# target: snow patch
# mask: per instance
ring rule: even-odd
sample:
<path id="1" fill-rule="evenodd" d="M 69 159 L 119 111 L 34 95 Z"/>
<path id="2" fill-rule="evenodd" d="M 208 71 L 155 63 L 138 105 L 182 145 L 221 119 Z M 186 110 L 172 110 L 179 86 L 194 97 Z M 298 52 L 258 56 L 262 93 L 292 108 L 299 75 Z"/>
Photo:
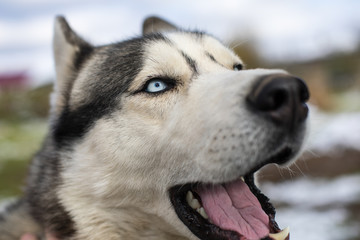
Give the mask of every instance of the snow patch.
<path id="1" fill-rule="evenodd" d="M 322 240 L 320 239 L 333 240 L 343 240 L 355 238 L 360 235 L 360 230 L 356 222 L 348 222 L 350 212 L 345 208 L 348 204 L 360 202 L 360 175 L 350 175 L 336 178 L 332 180 L 303 178 L 293 181 L 289 181 L 282 183 L 266 183 L 261 186 L 262 191 L 269 197 L 277 209 L 277 213 L 276 218 L 278 223 L 282 228 L 290 226 L 291 239 Z"/>
<path id="2" fill-rule="evenodd" d="M 360 175 L 350 175 L 337 178 L 333 180 L 325 179 L 317 179 L 303 178 L 293 181 L 288 181 L 278 184 L 266 183 L 260 188 L 265 192 L 269 193 L 271 199 L 277 202 L 285 203 L 289 205 L 300 206 L 308 208 L 312 208 L 331 205 L 337 205 L 342 206 L 345 204 L 360 200 Z"/>
<path id="3" fill-rule="evenodd" d="M 315 151 L 317 153 L 327 154 L 331 154 L 340 149 L 349 148 L 354 149 L 360 151 L 360 113 L 358 112 L 343 113 L 331 114 L 326 114 L 319 111 L 312 105 L 310 108 L 310 132 L 305 150 Z"/>

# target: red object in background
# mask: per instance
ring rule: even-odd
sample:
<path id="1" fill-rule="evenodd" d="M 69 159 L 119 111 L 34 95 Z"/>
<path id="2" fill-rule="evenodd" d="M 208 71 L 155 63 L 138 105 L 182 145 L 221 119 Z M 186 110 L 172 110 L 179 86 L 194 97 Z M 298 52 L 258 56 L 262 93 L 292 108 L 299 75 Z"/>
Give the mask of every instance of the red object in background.
<path id="1" fill-rule="evenodd" d="M 29 81 L 29 76 L 25 73 L 27 72 L 17 72 L 15 73 L 0 73 L 0 89 L 14 89 L 21 88 L 25 86 L 26 86 Z"/>

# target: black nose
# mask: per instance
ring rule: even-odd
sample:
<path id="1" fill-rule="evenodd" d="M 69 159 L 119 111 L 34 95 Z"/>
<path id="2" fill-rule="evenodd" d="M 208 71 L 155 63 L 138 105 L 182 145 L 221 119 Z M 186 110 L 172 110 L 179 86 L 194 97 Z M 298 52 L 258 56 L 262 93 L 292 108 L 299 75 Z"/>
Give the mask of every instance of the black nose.
<path id="1" fill-rule="evenodd" d="M 309 98 L 309 92 L 307 87 L 303 80 L 292 76 L 275 74 L 273 75 L 268 75 L 261 77 L 248 96 L 247 100 L 254 111 L 261 113 L 275 123 L 291 129 L 295 128 L 307 118 L 308 113 L 308 109 L 306 102 Z"/>

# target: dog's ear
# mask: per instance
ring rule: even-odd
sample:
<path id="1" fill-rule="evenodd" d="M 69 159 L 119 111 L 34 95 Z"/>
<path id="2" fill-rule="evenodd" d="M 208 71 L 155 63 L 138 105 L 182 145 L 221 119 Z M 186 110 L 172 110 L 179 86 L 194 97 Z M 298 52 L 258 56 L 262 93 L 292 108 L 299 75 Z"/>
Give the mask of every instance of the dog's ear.
<path id="1" fill-rule="evenodd" d="M 145 35 L 151 33 L 161 32 L 170 31 L 175 31 L 179 29 L 174 25 L 165 20 L 155 16 L 153 16 L 151 17 L 146 18 L 143 24 L 143 35 Z"/>
<path id="2" fill-rule="evenodd" d="M 64 17 L 58 16 L 55 21 L 54 31 L 53 46 L 56 74 L 55 90 L 51 100 L 52 112 L 58 114 L 63 110 L 67 103 L 73 82 L 75 79 L 80 68 L 86 59 L 87 59 L 94 49 L 94 47 L 77 35 L 71 28 Z"/>

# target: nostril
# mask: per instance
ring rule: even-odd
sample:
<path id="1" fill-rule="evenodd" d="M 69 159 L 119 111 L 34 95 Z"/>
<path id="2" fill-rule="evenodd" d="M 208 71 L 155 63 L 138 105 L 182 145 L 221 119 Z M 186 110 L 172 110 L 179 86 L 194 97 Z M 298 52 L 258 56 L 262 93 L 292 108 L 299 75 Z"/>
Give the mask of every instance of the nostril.
<path id="1" fill-rule="evenodd" d="M 306 119 L 308 110 L 305 102 L 309 99 L 309 93 L 305 83 L 300 79 L 287 75 L 275 75 L 268 75 L 264 76 L 257 82 L 247 99 L 249 104 L 255 112 L 259 113 L 276 123 L 285 127 L 286 126 L 291 129 L 295 127 Z"/>
<path id="2" fill-rule="evenodd" d="M 253 92 L 256 94 L 251 95 L 249 98 L 250 102 L 251 101 L 255 108 L 261 111 L 275 111 L 286 105 L 290 98 L 288 89 L 280 84 L 275 84 L 271 82 L 269 82 L 262 85 L 257 86 L 257 91 Z"/>
<path id="3" fill-rule="evenodd" d="M 289 96 L 288 92 L 284 89 L 274 89 L 273 91 L 269 92 L 267 96 L 265 96 L 266 105 L 263 110 L 268 111 L 273 111 L 279 109 L 288 102 L 289 98 Z"/>

